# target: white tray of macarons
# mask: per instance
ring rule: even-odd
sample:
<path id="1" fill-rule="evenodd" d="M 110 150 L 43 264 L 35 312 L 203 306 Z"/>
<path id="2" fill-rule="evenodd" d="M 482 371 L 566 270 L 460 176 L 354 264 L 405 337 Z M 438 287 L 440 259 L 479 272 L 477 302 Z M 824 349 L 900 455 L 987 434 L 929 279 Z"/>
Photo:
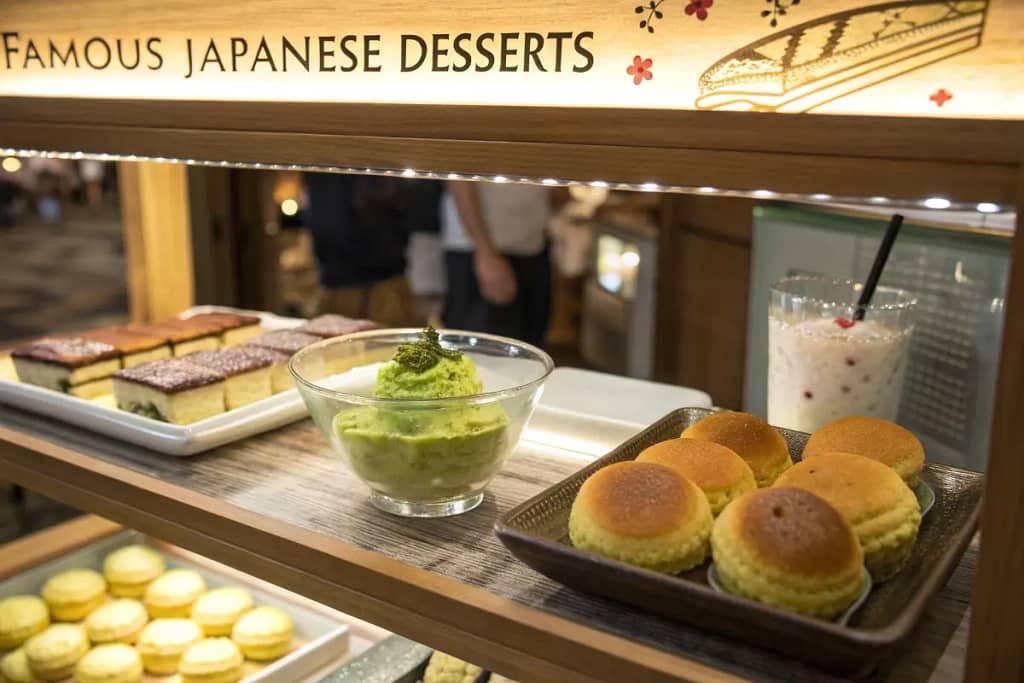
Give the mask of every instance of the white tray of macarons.
<path id="1" fill-rule="evenodd" d="M 15 347 L 0 367 L 0 402 L 174 456 L 188 456 L 297 421 L 308 414 L 287 370 L 288 358 L 301 348 L 322 339 L 376 327 L 372 322 L 329 315 L 308 320 L 224 307 L 202 306 L 183 311 L 178 318 L 150 324 L 130 324 L 43 338 Z"/>
<path id="2" fill-rule="evenodd" d="M 127 529 L 0 582 L 0 615 L 21 627 L 17 631 L 0 633 L 0 669 L 4 680 L 58 680 L 76 683 L 135 680 L 144 683 L 178 683 L 182 680 L 239 681 L 246 683 L 302 682 L 318 680 L 359 649 L 361 637 L 348 623 L 345 615 L 227 566 Z"/>

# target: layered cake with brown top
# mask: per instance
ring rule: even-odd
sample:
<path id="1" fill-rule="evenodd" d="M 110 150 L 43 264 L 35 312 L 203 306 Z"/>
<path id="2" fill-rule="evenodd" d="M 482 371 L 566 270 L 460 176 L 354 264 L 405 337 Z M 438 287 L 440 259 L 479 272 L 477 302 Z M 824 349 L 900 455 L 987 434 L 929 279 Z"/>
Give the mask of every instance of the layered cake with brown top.
<path id="1" fill-rule="evenodd" d="M 147 363 L 117 372 L 113 377 L 113 390 L 118 408 L 158 420 L 179 424 L 188 424 L 224 412 L 225 408 L 224 396 L 225 374 L 183 359 L 169 359 Z"/>
<path id="2" fill-rule="evenodd" d="M 82 338 L 106 343 L 116 348 L 122 357 L 122 367 L 129 368 L 145 362 L 171 357 L 171 349 L 166 338 L 162 335 L 148 332 L 140 326 L 111 326 L 80 334 Z"/>
<path id="3" fill-rule="evenodd" d="M 271 352 L 254 347 L 248 350 L 239 347 L 214 351 L 204 351 L 189 355 L 183 359 L 221 373 L 225 376 L 225 403 L 228 411 L 268 397 L 272 395 L 272 368 L 277 358 Z"/>
<path id="4" fill-rule="evenodd" d="M 381 326 L 372 321 L 361 319 L 354 319 L 334 314 L 325 314 L 312 319 L 294 329 L 294 331 L 312 335 L 322 338 L 331 338 L 366 330 L 377 329 Z"/>
<path id="5" fill-rule="evenodd" d="M 320 341 L 320 337 L 292 330 L 280 330 L 262 334 L 246 342 L 241 348 L 259 348 L 275 353 L 275 360 L 272 370 L 272 386 L 275 394 L 293 388 L 293 384 L 288 368 L 288 361 L 293 354 L 310 344 Z"/>
<path id="6" fill-rule="evenodd" d="M 11 354 L 18 378 L 21 382 L 67 393 L 91 383 L 108 378 L 121 367 L 118 349 L 107 343 L 75 337 L 61 338 L 43 338 L 15 348 Z"/>
<path id="7" fill-rule="evenodd" d="M 260 318 L 256 316 L 223 312 L 200 313 L 185 319 L 194 323 L 207 323 L 217 326 L 220 331 L 220 341 L 223 346 L 234 346 L 260 334 L 262 330 Z"/>
<path id="8" fill-rule="evenodd" d="M 141 326 L 147 333 L 163 336 L 171 345 L 174 357 L 181 357 L 198 351 L 219 349 L 221 345 L 220 337 L 222 330 L 222 326 L 209 320 L 195 319 L 174 319 Z"/>

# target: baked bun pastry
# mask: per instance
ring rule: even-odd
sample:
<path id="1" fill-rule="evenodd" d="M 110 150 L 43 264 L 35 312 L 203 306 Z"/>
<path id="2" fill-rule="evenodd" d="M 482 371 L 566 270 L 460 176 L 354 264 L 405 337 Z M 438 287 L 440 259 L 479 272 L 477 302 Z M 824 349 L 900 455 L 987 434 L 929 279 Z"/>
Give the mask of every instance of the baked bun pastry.
<path id="1" fill-rule="evenodd" d="M 777 485 L 805 489 L 827 501 L 838 510 L 853 527 L 863 548 L 865 564 L 875 582 L 882 582 L 892 577 L 904 566 L 911 553 L 921 521 L 919 504 L 912 491 L 894 471 L 879 462 L 860 455 L 844 453 L 824 453 L 799 463 L 779 478 Z"/>
<path id="2" fill-rule="evenodd" d="M 852 527 L 839 512 L 824 500 L 805 490 L 791 487 L 774 487 L 750 492 L 730 504 L 716 520 L 711 539 L 713 557 L 720 582 L 727 591 L 756 601 L 813 616 L 831 619 L 843 613 L 858 599 L 863 587 L 863 553 Z"/>
<path id="3" fill-rule="evenodd" d="M 53 620 L 70 622 L 79 621 L 103 604 L 106 598 L 106 582 L 100 574 L 90 569 L 71 569 L 52 576 L 43 584 L 42 597 L 49 606 Z"/>
<path id="4" fill-rule="evenodd" d="M 143 663 L 140 655 L 132 646 L 122 643 L 112 643 L 96 646 L 79 660 L 75 668 L 75 683 L 140 683 L 143 675 Z"/>
<path id="5" fill-rule="evenodd" d="M 165 572 L 165 562 L 160 553 L 144 545 L 135 544 L 122 547 L 112 552 L 104 558 L 103 572 L 112 594 L 119 597 L 141 598 L 149 584 Z"/>
<path id="6" fill-rule="evenodd" d="M 761 418 L 748 413 L 738 412 L 719 412 L 706 417 L 683 431 L 682 437 L 710 441 L 724 446 L 736 452 L 749 466 L 753 472 L 758 486 L 763 487 L 770 486 L 780 474 L 792 465 L 787 443 L 778 431 Z"/>
<path id="7" fill-rule="evenodd" d="M 18 647 L 32 636 L 46 629 L 50 623 L 49 609 L 42 599 L 33 595 L 16 595 L 0 600 L 0 649 L 6 650 Z"/>
<path id="8" fill-rule="evenodd" d="M 917 486 L 925 458 L 923 445 L 912 432 L 893 422 L 879 418 L 863 416 L 852 416 L 839 419 L 824 425 L 811 435 L 802 454 L 804 460 L 823 453 L 839 452 L 856 454 L 874 459 L 892 468 L 911 487 Z"/>
<path id="9" fill-rule="evenodd" d="M 570 539 L 576 548 L 605 557 L 663 573 L 674 574 L 691 568 L 705 561 L 713 517 L 706 497 L 696 485 L 669 467 L 653 463 L 633 461 L 617 463 L 600 469 L 584 482 L 572 506 L 569 522 Z"/>
<path id="10" fill-rule="evenodd" d="M 728 503 L 743 494 L 757 487 L 752 470 L 742 458 L 729 448 L 710 441 L 678 438 L 658 443 L 647 448 L 635 459 L 639 462 L 652 462 L 670 467 L 698 486 L 706 495 L 713 515 L 717 516 Z"/>

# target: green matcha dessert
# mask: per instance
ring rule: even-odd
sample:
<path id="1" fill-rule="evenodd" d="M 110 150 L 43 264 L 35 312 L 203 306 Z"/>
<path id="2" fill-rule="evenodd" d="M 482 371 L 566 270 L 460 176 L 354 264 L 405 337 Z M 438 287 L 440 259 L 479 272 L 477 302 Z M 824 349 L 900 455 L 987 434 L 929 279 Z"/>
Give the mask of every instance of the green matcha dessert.
<path id="1" fill-rule="evenodd" d="M 407 404 L 384 407 L 366 406 L 339 413 L 334 420 L 334 429 L 351 465 L 358 475 L 379 492 L 397 499 L 413 502 L 443 501 L 479 491 L 500 467 L 508 446 L 508 416 L 498 403 L 473 405 L 469 402 L 447 401 L 442 404 L 421 400 L 472 397 L 483 390 L 473 361 L 461 352 L 444 349 L 440 344 L 437 332 L 429 328 L 420 333 L 420 341 L 401 345 L 394 358 L 378 370 L 374 391 L 376 398 L 404 400 Z"/>

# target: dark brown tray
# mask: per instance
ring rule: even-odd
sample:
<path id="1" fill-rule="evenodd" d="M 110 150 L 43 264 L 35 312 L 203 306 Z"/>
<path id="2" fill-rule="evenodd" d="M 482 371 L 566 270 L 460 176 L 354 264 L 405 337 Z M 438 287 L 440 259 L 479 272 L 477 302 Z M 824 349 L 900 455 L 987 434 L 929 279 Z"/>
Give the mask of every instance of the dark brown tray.
<path id="1" fill-rule="evenodd" d="M 971 539 L 978 522 L 983 480 L 981 473 L 929 463 L 921 477 L 935 490 L 936 504 L 922 522 L 918 539 L 906 568 L 892 580 L 875 587 L 863 607 L 844 625 L 807 617 L 731 595 L 715 592 L 706 582 L 706 565 L 677 576 L 663 575 L 576 550 L 568 541 L 568 519 L 571 506 L 582 483 L 597 470 L 612 463 L 633 459 L 647 446 L 679 435 L 681 431 L 714 411 L 685 407 L 674 412 L 577 473 L 507 512 L 494 526 L 498 537 L 517 558 L 541 573 L 571 588 L 627 603 L 642 610 L 757 645 L 844 675 L 866 675 L 895 653 L 921 617 L 928 602 L 945 583 Z M 809 435 L 791 430 L 779 429 L 797 461 Z"/>

